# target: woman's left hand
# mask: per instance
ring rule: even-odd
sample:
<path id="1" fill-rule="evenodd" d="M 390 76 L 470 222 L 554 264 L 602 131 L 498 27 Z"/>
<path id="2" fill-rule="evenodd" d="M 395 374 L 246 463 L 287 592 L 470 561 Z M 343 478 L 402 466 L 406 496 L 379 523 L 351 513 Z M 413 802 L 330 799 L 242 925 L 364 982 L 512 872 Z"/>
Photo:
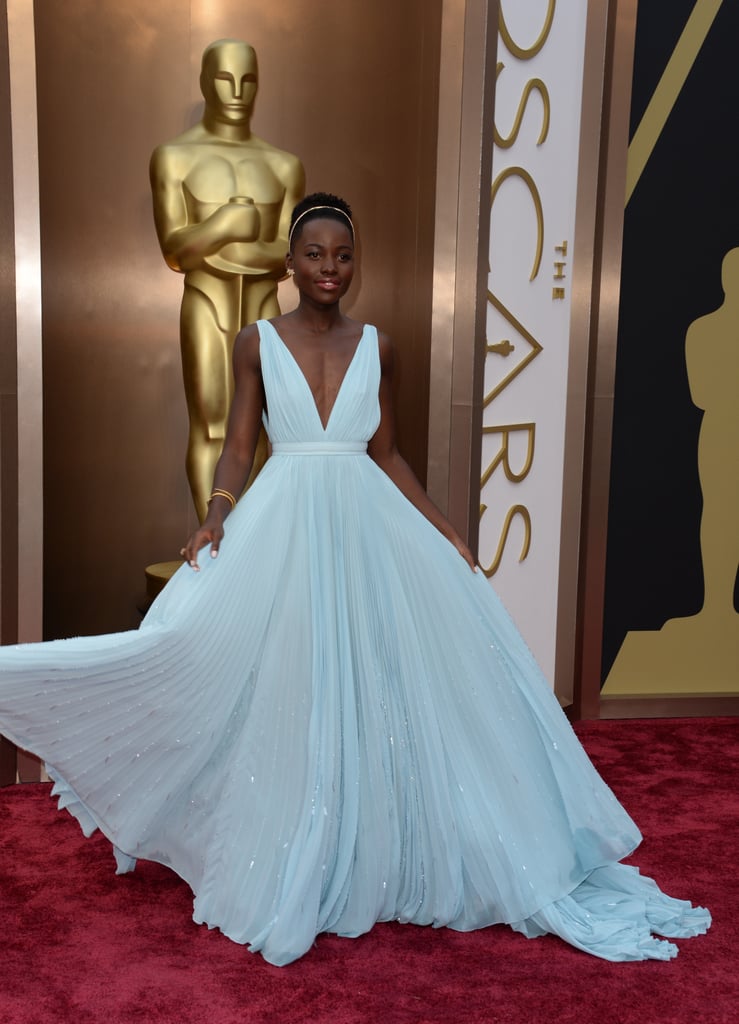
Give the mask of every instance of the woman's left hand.
<path id="1" fill-rule="evenodd" d="M 449 538 L 451 542 L 462 557 L 467 563 L 473 572 L 478 572 L 478 567 L 470 549 L 457 534 Z"/>

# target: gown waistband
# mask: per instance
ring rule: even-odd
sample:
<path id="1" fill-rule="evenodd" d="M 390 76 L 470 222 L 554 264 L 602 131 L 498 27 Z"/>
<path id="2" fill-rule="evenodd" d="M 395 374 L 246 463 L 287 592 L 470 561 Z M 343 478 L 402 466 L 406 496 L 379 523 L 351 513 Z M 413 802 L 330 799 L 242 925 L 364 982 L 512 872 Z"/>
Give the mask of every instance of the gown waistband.
<path id="1" fill-rule="evenodd" d="M 315 442 L 273 442 L 272 447 L 272 455 L 331 455 L 364 454 L 367 450 L 367 442 L 327 441 L 317 441 Z"/>

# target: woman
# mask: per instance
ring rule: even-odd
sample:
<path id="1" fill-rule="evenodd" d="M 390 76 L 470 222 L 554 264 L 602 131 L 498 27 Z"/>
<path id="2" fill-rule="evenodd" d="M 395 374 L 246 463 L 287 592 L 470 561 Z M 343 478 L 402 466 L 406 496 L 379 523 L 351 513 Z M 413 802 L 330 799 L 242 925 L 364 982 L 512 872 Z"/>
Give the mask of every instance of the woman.
<path id="1" fill-rule="evenodd" d="M 234 350 L 235 397 L 207 517 L 182 550 L 186 561 L 136 632 L 3 651 L 0 726 L 7 735 L 46 758 L 62 801 L 89 831 L 97 826 L 114 842 L 120 871 L 143 857 L 171 865 L 195 890 L 194 916 L 281 965 L 303 955 L 323 930 L 355 937 L 385 919 L 469 930 L 504 921 L 530 937 L 552 931 L 586 951 L 611 960 L 669 958 L 677 947 L 652 935 L 687 936 L 706 931 L 709 913 L 663 895 L 652 881 L 619 863 L 641 840 L 637 828 L 592 767 L 525 645 L 459 537 L 426 495 L 395 448 L 391 398 L 392 355 L 387 337 L 342 315 L 339 305 L 353 274 L 354 230 L 348 205 L 333 195 L 313 194 L 295 208 L 287 262 L 301 297 L 295 312 L 244 329 Z M 249 471 L 262 415 L 273 453 L 247 495 L 235 504 Z"/>

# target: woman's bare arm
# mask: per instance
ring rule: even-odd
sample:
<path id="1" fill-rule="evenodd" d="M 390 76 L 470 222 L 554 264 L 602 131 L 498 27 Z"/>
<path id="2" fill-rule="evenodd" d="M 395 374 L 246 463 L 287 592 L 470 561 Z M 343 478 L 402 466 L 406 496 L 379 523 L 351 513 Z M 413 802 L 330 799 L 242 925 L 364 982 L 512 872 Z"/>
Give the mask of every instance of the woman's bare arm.
<path id="1" fill-rule="evenodd" d="M 398 451 L 395 438 L 395 426 L 392 393 L 393 353 L 389 338 L 381 333 L 380 340 L 381 380 L 379 393 L 381 416 L 380 424 L 368 447 L 368 453 L 405 496 L 456 548 L 471 568 L 477 572 L 474 556 L 451 524 L 428 496 L 415 475 Z"/>
<path id="2" fill-rule="evenodd" d="M 242 329 L 235 341 L 233 356 L 235 388 L 223 450 L 216 467 L 212 488 L 225 490 L 237 498 L 242 492 L 252 467 L 261 425 L 261 418 L 265 400 L 261 372 L 258 329 L 254 324 Z M 191 535 L 181 553 L 187 562 L 197 571 L 197 552 L 207 544 L 211 544 L 211 555 L 216 558 L 224 532 L 223 523 L 231 508 L 230 502 L 223 495 L 217 495 L 210 500 L 206 517 L 201 526 Z"/>

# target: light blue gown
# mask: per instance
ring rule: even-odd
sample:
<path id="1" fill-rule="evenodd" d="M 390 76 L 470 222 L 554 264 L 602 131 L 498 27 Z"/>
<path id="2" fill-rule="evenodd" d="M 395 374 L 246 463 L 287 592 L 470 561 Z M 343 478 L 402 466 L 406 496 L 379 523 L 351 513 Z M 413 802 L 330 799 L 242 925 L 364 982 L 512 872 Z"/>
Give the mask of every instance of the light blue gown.
<path id="1" fill-rule="evenodd" d="M 638 829 L 593 768 L 515 627 L 483 575 L 473 574 L 450 543 L 411 505 L 365 452 L 378 424 L 380 371 L 376 330 L 366 326 L 325 429 L 301 370 L 271 324 L 259 323 L 261 358 L 273 455 L 229 518 L 219 557 L 201 551 L 199 574 L 185 566 L 172 578 L 137 631 L 15 647 L 0 650 L 0 732 L 45 759 L 61 802 L 78 818 L 86 834 L 97 827 L 113 842 L 120 872 L 142 857 L 168 865 L 192 886 L 195 917 L 281 966 L 305 954 L 321 931 L 357 937 L 384 919 L 469 930 L 503 922 L 531 937 L 550 931 L 589 953 L 613 960 L 668 959 L 677 947 L 652 935 L 687 937 L 706 931 L 709 913 L 667 896 L 634 868 L 617 863 L 641 841 Z"/>

